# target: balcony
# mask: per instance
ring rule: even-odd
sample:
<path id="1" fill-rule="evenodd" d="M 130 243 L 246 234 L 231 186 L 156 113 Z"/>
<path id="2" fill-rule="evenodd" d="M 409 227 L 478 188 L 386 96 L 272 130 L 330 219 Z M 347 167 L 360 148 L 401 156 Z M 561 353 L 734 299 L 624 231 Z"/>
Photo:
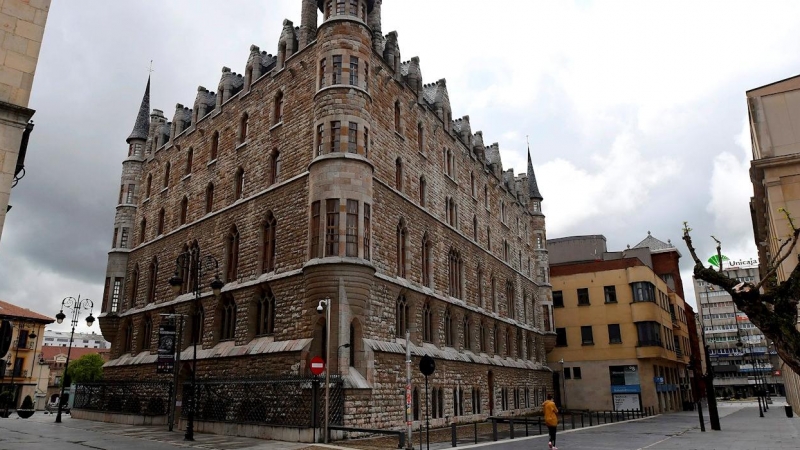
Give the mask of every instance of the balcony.
<path id="1" fill-rule="evenodd" d="M 654 302 L 635 302 L 631 304 L 632 322 L 644 322 L 649 321 L 656 322 L 660 322 L 663 310 L 659 308 L 658 304 Z"/>
<path id="2" fill-rule="evenodd" d="M 28 376 L 28 370 L 26 369 L 21 369 L 16 370 L 13 370 L 13 375 L 11 370 L 8 371 L 3 374 L 4 377 L 13 378 L 27 378 Z"/>
<path id="3" fill-rule="evenodd" d="M 14 340 L 12 349 L 22 351 L 35 350 L 35 346 L 36 346 L 35 342 L 29 339 L 23 339 L 21 346 L 18 339 Z"/>

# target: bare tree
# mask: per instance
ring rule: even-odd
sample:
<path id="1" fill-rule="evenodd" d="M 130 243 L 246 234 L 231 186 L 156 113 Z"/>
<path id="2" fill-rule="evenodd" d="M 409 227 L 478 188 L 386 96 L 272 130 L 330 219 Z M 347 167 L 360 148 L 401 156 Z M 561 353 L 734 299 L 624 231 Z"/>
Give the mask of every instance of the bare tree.
<path id="1" fill-rule="evenodd" d="M 722 270 L 721 242 L 712 236 L 716 243 L 717 257 L 720 263 L 717 269 L 710 266 L 706 268 L 698 257 L 692 243 L 688 223 L 684 221 L 683 238 L 695 263 L 693 272 L 695 277 L 718 286 L 730 294 L 735 304 L 774 344 L 779 355 L 794 372 L 800 374 L 800 332 L 797 328 L 798 304 L 800 297 L 800 263 L 795 267 L 787 279 L 779 284 L 777 278 L 777 269 L 793 252 L 800 236 L 800 228 L 796 227 L 790 215 L 785 210 L 780 209 L 787 217 L 791 230 L 791 234 L 779 242 L 778 250 L 770 259 L 762 272 L 763 276 L 758 284 L 743 282 L 727 277 Z"/>

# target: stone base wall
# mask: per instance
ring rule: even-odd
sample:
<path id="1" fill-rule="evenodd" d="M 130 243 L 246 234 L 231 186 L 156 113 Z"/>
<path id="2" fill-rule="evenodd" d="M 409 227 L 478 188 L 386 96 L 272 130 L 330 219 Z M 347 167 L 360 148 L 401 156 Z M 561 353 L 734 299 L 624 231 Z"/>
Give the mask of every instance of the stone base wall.
<path id="1" fill-rule="evenodd" d="M 114 423 L 137 426 L 146 425 L 167 425 L 168 419 L 166 415 L 154 416 L 146 416 L 129 414 L 113 413 L 98 411 L 82 410 L 73 408 L 70 412 L 71 417 L 77 419 L 89 420 L 110 423 Z"/>

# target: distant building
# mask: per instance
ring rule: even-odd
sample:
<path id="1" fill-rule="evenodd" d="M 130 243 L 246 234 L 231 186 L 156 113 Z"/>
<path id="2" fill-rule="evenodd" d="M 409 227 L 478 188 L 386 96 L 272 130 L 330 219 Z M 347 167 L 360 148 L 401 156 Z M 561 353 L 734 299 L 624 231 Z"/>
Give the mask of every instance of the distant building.
<path id="1" fill-rule="evenodd" d="M 675 247 L 649 236 L 635 247 L 620 252 L 607 252 L 605 236 L 579 236 L 548 240 L 547 244 L 550 255 L 553 302 L 557 341 L 555 349 L 548 356 L 548 363 L 556 375 L 554 386 L 563 406 L 571 409 L 612 410 L 654 408 L 660 412 L 682 410 L 687 402 L 693 401 L 691 374 L 688 369 L 692 348 L 677 262 L 680 255 Z"/>
<path id="2" fill-rule="evenodd" d="M 47 401 L 52 405 L 57 403 L 60 396 L 62 380 L 67 359 L 68 348 L 64 348 L 59 346 L 44 346 L 42 349 L 41 358 L 43 362 L 48 368 L 49 375 L 47 378 Z M 99 354 L 105 362 L 109 360 L 110 350 L 107 348 L 77 348 L 73 347 L 69 353 L 70 362 L 73 362 L 82 357 L 88 354 Z"/>
<path id="3" fill-rule="evenodd" d="M 748 112 L 753 156 L 750 172 L 754 193 L 750 204 L 755 241 L 758 250 L 760 273 L 762 277 L 770 259 L 776 255 L 784 237 L 791 232 L 791 228 L 781 208 L 789 212 L 797 224 L 800 213 L 800 137 L 800 76 L 795 76 L 747 91 Z M 795 410 L 800 410 L 800 376 L 782 362 L 780 370 L 784 379 L 788 400 Z M 797 257 L 789 257 L 783 261 L 777 272 L 778 282 L 784 282 L 797 264 Z M 800 255 L 800 248 L 795 248 L 794 252 Z"/>
<path id="4" fill-rule="evenodd" d="M 0 27 L 0 42 L 2 46 L 0 62 L 0 127 L 0 194 L 0 236 L 2 232 L 6 214 L 8 209 L 11 190 L 25 174 L 24 161 L 29 136 L 33 128 L 33 123 L 29 122 L 35 111 L 28 107 L 33 81 L 51 0 L 34 1 L 26 0 L 2 0 L 2 27 Z"/>
<path id="5" fill-rule="evenodd" d="M 777 353 L 770 349 L 770 343 L 759 329 L 734 304 L 731 296 L 721 288 L 701 280 L 694 279 L 694 289 L 706 341 L 709 346 L 709 354 L 715 375 L 714 385 L 717 396 L 744 397 L 755 396 L 754 388 L 765 382 L 773 395 L 784 395 L 783 380 L 776 366 L 778 362 Z M 727 276 L 744 282 L 759 283 L 758 267 L 751 268 L 731 268 L 723 270 Z"/>
<path id="6" fill-rule="evenodd" d="M 53 323 L 55 319 L 6 302 L 0 300 L 0 358 L 0 392 L 12 391 L 15 397 L 15 404 L 19 405 L 28 394 L 39 407 L 39 401 L 44 398 L 47 387 L 46 383 L 47 371 L 43 374 L 39 356 L 42 348 L 42 336 L 46 325 Z"/>
<path id="7" fill-rule="evenodd" d="M 93 332 L 89 333 L 74 333 L 72 348 L 86 348 L 109 349 L 112 345 L 100 335 Z M 69 347 L 70 332 L 65 331 L 45 330 L 44 342 L 43 346 Z"/>

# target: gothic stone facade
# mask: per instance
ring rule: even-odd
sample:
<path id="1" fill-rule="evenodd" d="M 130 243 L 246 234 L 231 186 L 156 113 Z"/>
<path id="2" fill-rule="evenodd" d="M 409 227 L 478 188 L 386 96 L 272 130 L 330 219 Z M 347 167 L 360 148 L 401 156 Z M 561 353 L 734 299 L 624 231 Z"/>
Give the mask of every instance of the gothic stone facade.
<path id="1" fill-rule="evenodd" d="M 149 81 L 124 162 L 100 325 L 113 346 L 105 374 L 111 379 L 154 378 L 158 328 L 162 313 L 185 314 L 182 359 L 191 359 L 192 342 L 198 342 L 198 377 L 225 379 L 309 374 L 309 359 L 325 354 L 325 318 L 316 311 L 320 299 L 331 299 L 331 371 L 344 376 L 346 389 L 345 422 L 349 425 L 396 428 L 405 421 L 405 345 L 412 346 L 414 386 L 425 385 L 417 364 L 424 353 L 437 359 L 437 370 L 429 382 L 436 391 L 435 426 L 449 416 L 458 421 L 480 420 L 490 414 L 518 414 L 536 409 L 553 382 L 544 360 L 554 341 L 542 202 L 530 162 L 526 175 L 502 170 L 498 144 L 484 145 L 481 131 L 472 133 L 468 116 L 453 121 L 445 81 L 423 85 L 418 57 L 402 63 L 396 33 L 381 34 L 380 0 L 302 1 L 302 26 L 285 21 L 275 57 L 253 45 L 242 76 L 225 67 L 216 93 L 200 87 L 192 109 L 179 104 L 171 122 L 149 104 Z M 194 271 L 175 267 L 180 254 L 192 261 L 210 254 L 219 261 L 219 276 L 225 284 L 219 297 L 207 287 L 217 272 L 206 270 L 198 281 Z M 174 294 L 168 281 L 176 274 L 183 281 L 179 295 Z M 202 286 L 198 301 L 191 287 Z M 191 368 L 183 366 L 180 373 L 184 380 Z M 317 30 L 318 10 L 325 18 Z"/>

